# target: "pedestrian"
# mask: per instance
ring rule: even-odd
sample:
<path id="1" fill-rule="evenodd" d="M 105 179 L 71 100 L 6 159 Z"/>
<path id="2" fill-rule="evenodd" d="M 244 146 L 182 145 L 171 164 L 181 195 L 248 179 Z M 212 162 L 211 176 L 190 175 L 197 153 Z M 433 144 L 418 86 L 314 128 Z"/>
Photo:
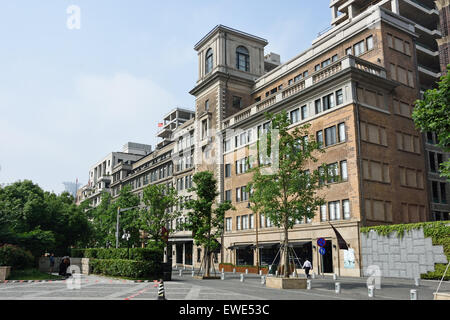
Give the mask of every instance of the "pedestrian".
<path id="1" fill-rule="evenodd" d="M 53 273 L 53 270 L 55 262 L 54 254 L 52 252 L 49 257 L 50 263 L 50 273 Z"/>
<path id="2" fill-rule="evenodd" d="M 67 273 L 67 270 L 70 265 L 70 261 L 68 257 L 63 257 L 63 258 L 60 264 L 59 269 L 59 275 L 60 275 L 66 278 L 70 277 L 72 275 L 69 273 Z"/>
<path id="3" fill-rule="evenodd" d="M 307 259 L 306 259 L 303 265 L 303 270 L 304 268 L 307 278 L 309 278 L 310 277 L 309 272 L 312 267 L 311 262 Z"/>

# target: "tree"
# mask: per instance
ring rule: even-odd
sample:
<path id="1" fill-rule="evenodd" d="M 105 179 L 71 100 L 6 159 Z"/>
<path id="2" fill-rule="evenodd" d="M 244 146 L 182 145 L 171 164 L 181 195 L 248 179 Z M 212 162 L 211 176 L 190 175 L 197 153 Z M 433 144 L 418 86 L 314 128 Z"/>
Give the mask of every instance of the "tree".
<path id="1" fill-rule="evenodd" d="M 250 191 L 250 200 L 253 204 L 252 208 L 254 212 L 264 214 L 274 225 L 283 229 L 284 233 L 284 241 L 281 246 L 281 267 L 284 277 L 289 277 L 288 231 L 294 226 L 296 220 L 313 217 L 318 206 L 323 204 L 324 200 L 316 195 L 317 191 L 323 187 L 323 180 L 329 171 L 320 169 L 310 170 L 311 165 L 317 161 L 315 154 L 323 151 L 313 136 L 308 136 L 309 125 L 298 127 L 293 130 L 288 129 L 290 122 L 286 112 L 274 115 L 266 114 L 267 119 L 271 120 L 272 130 L 268 131 L 267 138 L 264 134 L 261 138 L 262 144 L 272 145 L 272 139 L 276 139 L 278 143 L 278 149 L 268 148 L 268 155 L 272 155 L 272 163 L 278 161 L 278 168 L 271 171 L 267 171 L 267 166 L 260 164 L 267 162 L 258 161 L 259 165 L 251 169 L 253 176 L 252 180 L 247 186 Z M 265 155 L 263 151 L 258 149 L 258 159 Z"/>
<path id="2" fill-rule="evenodd" d="M 216 239 L 222 236 L 224 228 L 224 216 L 226 211 L 233 208 L 230 202 L 217 203 L 216 199 L 219 194 L 217 190 L 217 182 L 212 173 L 209 171 L 197 172 L 193 177 L 194 187 L 189 190 L 195 192 L 196 196 L 196 200 L 190 200 L 185 204 L 186 208 L 192 210 L 188 214 L 188 221 L 186 224 L 187 229 L 192 231 L 192 235 L 197 246 L 203 246 L 204 250 L 204 255 L 203 260 L 206 278 L 210 276 L 210 270 L 212 253 L 221 248 Z"/>
<path id="3" fill-rule="evenodd" d="M 415 107 L 412 116 L 416 126 L 423 132 L 435 132 L 438 138 L 438 145 L 446 152 L 450 152 L 450 63 L 447 67 L 447 74 L 441 77 L 440 81 L 438 83 L 438 88 L 425 91 L 423 100 L 416 100 Z M 440 169 L 442 176 L 450 180 L 450 159 L 449 161 L 442 163 Z"/>
<path id="4" fill-rule="evenodd" d="M 140 211 L 140 222 L 141 230 L 149 234 L 152 239 L 158 244 L 162 243 L 162 236 L 161 232 L 162 228 L 166 226 L 169 221 L 172 221 L 180 216 L 180 212 L 171 209 L 178 204 L 179 198 L 175 189 L 161 184 L 157 185 L 150 185 L 143 189 L 143 201 L 146 207 Z"/>

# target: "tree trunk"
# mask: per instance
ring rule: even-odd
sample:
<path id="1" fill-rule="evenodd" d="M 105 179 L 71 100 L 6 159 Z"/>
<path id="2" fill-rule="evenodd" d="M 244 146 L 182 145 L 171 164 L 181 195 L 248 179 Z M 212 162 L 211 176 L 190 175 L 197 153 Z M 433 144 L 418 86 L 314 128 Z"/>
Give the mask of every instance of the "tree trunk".
<path id="1" fill-rule="evenodd" d="M 284 277 L 289 278 L 289 259 L 288 240 L 288 233 L 287 224 L 285 227 L 284 234 L 285 232 L 284 246 L 284 250 L 283 248 L 284 254 Z"/>
<path id="2" fill-rule="evenodd" d="M 205 252 L 205 277 L 209 277 L 210 275 L 210 251 L 207 245 Z"/>

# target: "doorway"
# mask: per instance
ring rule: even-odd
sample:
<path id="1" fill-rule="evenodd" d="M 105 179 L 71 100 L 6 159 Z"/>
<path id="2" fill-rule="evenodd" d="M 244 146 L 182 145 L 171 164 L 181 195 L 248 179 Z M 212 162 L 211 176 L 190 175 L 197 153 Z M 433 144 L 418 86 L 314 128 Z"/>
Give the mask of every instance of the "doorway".
<path id="1" fill-rule="evenodd" d="M 332 240 L 326 240 L 326 243 L 324 247 L 325 251 L 325 253 L 323 256 L 323 272 L 326 273 L 333 273 L 333 263 L 332 244 Z"/>

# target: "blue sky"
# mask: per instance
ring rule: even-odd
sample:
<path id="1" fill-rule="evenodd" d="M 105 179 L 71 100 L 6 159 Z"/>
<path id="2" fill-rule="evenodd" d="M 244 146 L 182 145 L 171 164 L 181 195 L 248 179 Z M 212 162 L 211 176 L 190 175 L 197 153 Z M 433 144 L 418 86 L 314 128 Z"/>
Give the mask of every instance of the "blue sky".
<path id="1" fill-rule="evenodd" d="M 305 0 L 287 1 L 225 1 L 67 0 L 5 0 L 0 2 L 0 183 L 10 183 L 18 180 L 31 179 L 46 190 L 58 192 L 65 190 L 62 182 L 78 180 L 86 184 L 90 166 L 112 151 L 120 151 L 123 144 L 130 141 L 155 145 L 156 141 L 157 124 L 165 114 L 176 106 L 194 109 L 194 99 L 188 92 L 193 88 L 197 79 L 197 56 L 193 46 L 218 23 L 259 36 L 269 41 L 266 51 L 280 54 L 283 63 L 309 47 L 318 33 L 329 26 L 331 12 L 328 0 L 310 1 Z M 72 31 L 65 24 L 69 16 L 66 11 L 71 4 L 81 8 L 81 29 Z"/>

